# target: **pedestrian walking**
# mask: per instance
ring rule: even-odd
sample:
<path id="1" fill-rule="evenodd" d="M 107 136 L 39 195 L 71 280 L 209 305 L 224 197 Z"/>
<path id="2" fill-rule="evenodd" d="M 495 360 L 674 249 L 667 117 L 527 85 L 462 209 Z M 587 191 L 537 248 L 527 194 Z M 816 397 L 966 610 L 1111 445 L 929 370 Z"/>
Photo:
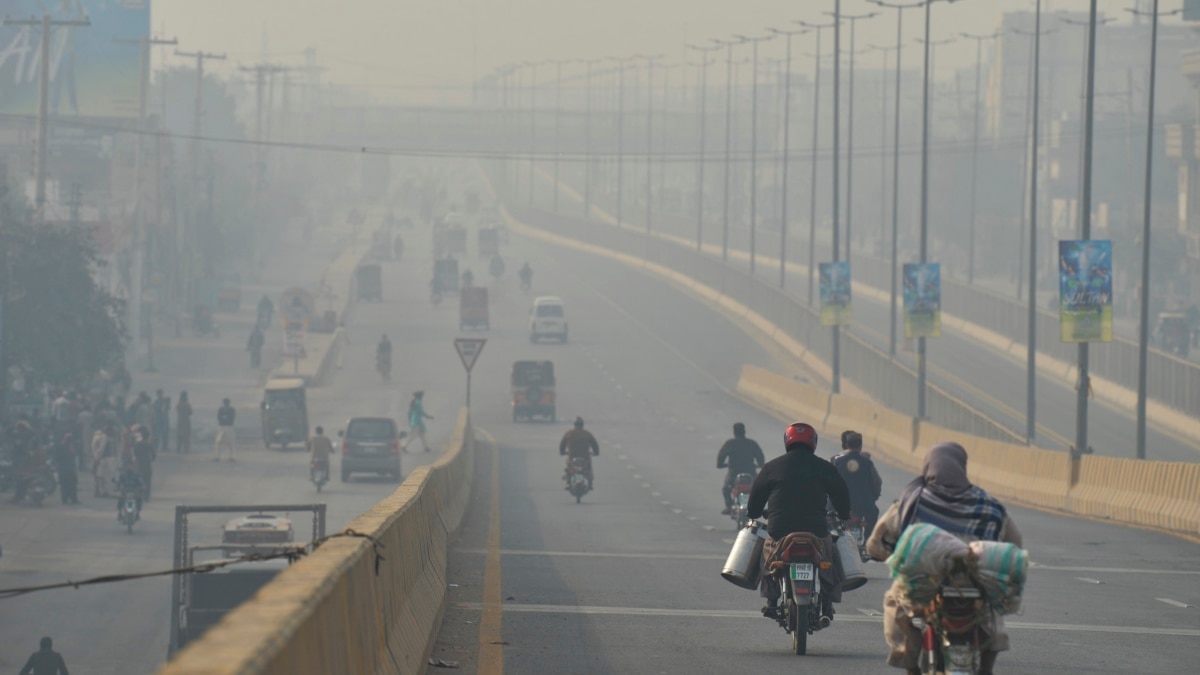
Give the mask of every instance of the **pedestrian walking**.
<path id="1" fill-rule="evenodd" d="M 40 641 L 40 649 L 32 654 L 24 666 L 20 671 L 20 675 L 70 675 L 62 655 L 52 649 L 52 638 L 43 636 Z"/>
<path id="2" fill-rule="evenodd" d="M 233 455 L 236 444 L 234 429 L 236 410 L 230 403 L 230 399 L 224 398 L 222 407 L 218 411 L 218 431 L 214 446 L 215 455 L 213 461 L 220 462 L 223 449 L 227 452 L 229 462 L 235 461 Z"/>
<path id="3" fill-rule="evenodd" d="M 55 443 L 52 449 L 52 457 L 58 476 L 61 500 L 64 505 L 79 504 L 77 493 L 78 485 L 77 460 L 74 439 L 71 433 L 66 433 Z"/>
<path id="4" fill-rule="evenodd" d="M 255 324 L 249 336 L 247 344 L 247 350 L 250 355 L 250 367 L 255 370 L 261 366 L 261 359 L 262 351 L 265 340 L 263 333 L 258 324 Z"/>
<path id="5" fill-rule="evenodd" d="M 408 411 L 408 419 L 410 430 L 410 434 L 405 444 L 404 449 L 407 453 L 408 446 L 414 439 L 419 438 L 425 452 L 429 452 L 430 450 L 426 442 L 425 434 L 426 432 L 425 419 L 433 420 L 433 416 L 426 413 L 423 407 L 423 391 L 417 390 L 413 395 Z"/>
<path id="6" fill-rule="evenodd" d="M 94 497 L 107 497 L 111 496 L 110 488 L 114 483 L 116 476 L 116 454 L 112 426 L 104 429 L 96 429 L 91 440 L 92 468 L 94 483 Z"/>
<path id="7" fill-rule="evenodd" d="M 190 453 L 191 438 L 192 434 L 191 423 L 193 410 L 188 399 L 188 395 L 186 391 L 181 391 L 176 407 L 176 449 L 177 453 Z"/>
<path id="8" fill-rule="evenodd" d="M 81 401 L 82 407 L 77 419 L 78 434 L 74 437 L 79 441 L 80 462 L 79 469 L 88 469 L 92 467 L 93 458 L 90 445 L 95 429 L 95 417 L 90 408 L 86 398 Z"/>
<path id="9" fill-rule="evenodd" d="M 154 411 L 153 404 L 148 393 L 144 391 L 139 393 L 136 404 L 135 410 L 132 416 L 132 423 L 140 425 L 148 432 L 153 428 L 154 418 Z"/>
<path id="10" fill-rule="evenodd" d="M 168 451 L 171 401 L 170 397 L 166 397 L 162 389 L 158 389 L 153 404 L 153 423 L 152 432 L 155 448 L 164 452 Z"/>
<path id="11" fill-rule="evenodd" d="M 134 437 L 133 454 L 136 465 L 143 487 L 143 498 L 148 501 L 151 495 L 152 475 L 152 464 L 157 455 L 155 448 L 155 444 L 151 438 L 147 429 L 138 425 L 133 432 Z"/>

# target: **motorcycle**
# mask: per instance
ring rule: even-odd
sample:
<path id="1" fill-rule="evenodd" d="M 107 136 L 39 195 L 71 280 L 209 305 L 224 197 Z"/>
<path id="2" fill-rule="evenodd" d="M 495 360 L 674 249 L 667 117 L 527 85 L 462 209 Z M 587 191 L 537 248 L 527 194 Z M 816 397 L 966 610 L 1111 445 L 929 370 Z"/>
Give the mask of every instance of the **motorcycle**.
<path id="1" fill-rule="evenodd" d="M 922 647 L 918 662 L 921 672 L 926 675 L 941 673 L 948 675 L 975 675 L 981 667 L 981 646 L 989 638 L 984 626 L 993 625 L 994 618 L 979 589 L 968 584 L 943 584 L 935 598 L 928 606 L 916 610 L 910 615 L 912 623 L 922 634 Z"/>
<path id="2" fill-rule="evenodd" d="M 521 290 L 523 294 L 528 294 L 531 289 L 531 275 L 522 275 L 520 286 L 520 290 Z"/>
<path id="3" fill-rule="evenodd" d="M 25 495 L 29 502 L 35 506 L 41 506 L 45 498 L 54 493 L 58 485 L 52 464 L 48 461 L 25 476 L 26 486 Z"/>
<path id="4" fill-rule="evenodd" d="M 830 568 L 833 559 L 825 560 L 821 554 L 822 543 L 820 538 L 808 533 L 801 532 L 790 535 L 784 539 L 778 562 L 772 564 L 776 581 L 780 586 L 780 605 L 774 617 L 787 633 L 791 634 L 793 651 L 797 656 L 806 654 L 808 636 L 831 625 L 832 617 L 821 614 L 826 592 L 821 587 L 820 570 Z M 835 531 L 830 533 L 835 539 L 839 533 Z"/>
<path id="5" fill-rule="evenodd" d="M 127 533 L 132 533 L 133 526 L 140 518 L 140 507 L 137 499 L 137 495 L 131 492 L 125 491 L 120 495 L 120 501 L 119 522 L 127 527 Z"/>
<path id="6" fill-rule="evenodd" d="M 734 502 L 731 512 L 731 518 L 735 521 L 737 531 L 741 530 L 749 523 L 748 512 L 748 500 L 754 479 L 754 475 L 749 473 L 738 473 L 734 480 L 731 495 Z"/>
<path id="7" fill-rule="evenodd" d="M 576 503 L 580 503 L 582 496 L 591 490 L 586 474 L 586 459 L 579 457 L 573 457 L 570 461 L 565 478 L 567 484 L 566 489 L 575 497 Z"/>
<path id="8" fill-rule="evenodd" d="M 850 519 L 846 522 L 845 530 L 845 534 L 851 537 L 856 545 L 860 559 L 864 563 L 869 562 L 871 558 L 866 549 L 866 544 L 867 534 L 865 530 L 865 520 L 861 517 L 853 514 Z"/>
<path id="9" fill-rule="evenodd" d="M 322 490 L 323 485 L 328 482 L 329 476 L 329 467 L 327 463 L 317 463 L 315 462 L 310 464 L 310 480 L 316 487 L 319 494 Z"/>
<path id="10" fill-rule="evenodd" d="M 391 361 L 390 357 L 381 357 L 377 357 L 376 368 L 377 372 L 381 375 L 382 381 L 386 383 L 390 382 L 391 366 Z"/>

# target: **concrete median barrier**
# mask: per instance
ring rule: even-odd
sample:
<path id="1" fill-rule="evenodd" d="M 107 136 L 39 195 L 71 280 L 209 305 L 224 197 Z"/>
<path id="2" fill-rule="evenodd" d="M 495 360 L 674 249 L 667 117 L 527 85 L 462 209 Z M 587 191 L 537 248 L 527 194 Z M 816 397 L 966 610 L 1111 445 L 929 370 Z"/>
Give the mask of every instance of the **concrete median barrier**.
<path id="1" fill-rule="evenodd" d="M 821 388 L 777 375 L 765 369 L 747 365 L 743 367 L 737 388 L 738 392 L 756 405 L 793 420 L 805 420 L 819 430 L 823 430 L 829 409 L 830 394 Z"/>
<path id="2" fill-rule="evenodd" d="M 1079 461 L 1078 478 L 1069 495 L 1069 503 L 1072 511 L 1095 517 L 1200 536 L 1200 499 L 1196 487 L 1200 479 L 1200 465 L 1185 463 L 1133 461 L 1106 457 L 1086 456 Z"/>
<path id="3" fill-rule="evenodd" d="M 436 463 L 415 470 L 401 486 L 304 559 L 291 566 L 159 670 L 160 675 L 274 674 L 281 675 L 321 675 L 332 673 L 402 674 L 423 672 L 445 608 L 447 542 L 465 514 L 474 473 L 474 435 L 466 412 L 462 411 L 447 452 Z"/>

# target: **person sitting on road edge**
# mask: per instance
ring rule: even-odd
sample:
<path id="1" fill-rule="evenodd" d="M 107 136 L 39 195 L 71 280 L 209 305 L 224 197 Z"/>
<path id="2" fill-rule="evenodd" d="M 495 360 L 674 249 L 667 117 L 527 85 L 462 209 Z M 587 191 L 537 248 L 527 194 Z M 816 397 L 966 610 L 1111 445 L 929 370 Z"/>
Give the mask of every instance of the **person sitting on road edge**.
<path id="1" fill-rule="evenodd" d="M 733 431 L 734 437 L 725 442 L 719 452 L 717 459 L 717 469 L 727 468 L 722 490 L 725 506 L 721 513 L 726 516 L 731 514 L 733 505 L 732 491 L 737 474 L 745 473 L 753 475 L 765 464 L 763 452 L 757 442 L 745 437 L 745 427 L 743 423 L 739 422 L 733 425 Z"/>
<path id="2" fill-rule="evenodd" d="M 594 435 L 584 429 L 584 421 L 581 417 L 577 417 L 574 422 L 573 427 L 565 433 L 560 442 L 560 455 L 567 455 L 567 470 L 570 471 L 570 461 L 575 458 L 582 458 L 584 462 L 584 474 L 588 481 L 589 490 L 594 489 L 594 480 L 592 468 L 591 456 L 599 454 L 598 443 Z"/>

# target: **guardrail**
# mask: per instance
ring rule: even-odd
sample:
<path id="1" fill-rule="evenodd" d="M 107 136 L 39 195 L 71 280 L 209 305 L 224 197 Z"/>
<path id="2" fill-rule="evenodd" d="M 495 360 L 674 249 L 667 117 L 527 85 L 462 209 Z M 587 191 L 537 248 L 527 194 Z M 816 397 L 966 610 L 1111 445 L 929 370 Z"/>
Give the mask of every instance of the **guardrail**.
<path id="1" fill-rule="evenodd" d="M 920 421 L 874 402 L 830 393 L 753 366 L 744 366 L 737 390 L 754 404 L 792 420 L 807 420 L 823 433 L 836 434 L 850 428 L 863 432 L 865 445 L 887 459 L 916 473 L 920 470 L 926 450 L 941 441 L 957 441 L 967 449 L 970 460 L 967 466 L 972 480 L 996 496 L 1029 505 L 1136 526 L 1150 527 L 1188 536 L 1200 536 L 1200 465 L 1193 463 L 1147 461 L 1087 455 L 1081 457 L 983 438 Z"/>
<path id="2" fill-rule="evenodd" d="M 474 474 L 474 435 L 466 409 L 460 413 L 449 451 L 434 464 L 416 469 L 394 493 L 351 522 L 338 537 L 329 539 L 308 556 L 287 569 L 163 667 L 159 675 L 195 675 L 199 673 L 297 675 L 340 673 L 398 674 L 423 672 L 443 615 L 446 597 L 447 541 L 460 524 L 468 506 Z"/>

